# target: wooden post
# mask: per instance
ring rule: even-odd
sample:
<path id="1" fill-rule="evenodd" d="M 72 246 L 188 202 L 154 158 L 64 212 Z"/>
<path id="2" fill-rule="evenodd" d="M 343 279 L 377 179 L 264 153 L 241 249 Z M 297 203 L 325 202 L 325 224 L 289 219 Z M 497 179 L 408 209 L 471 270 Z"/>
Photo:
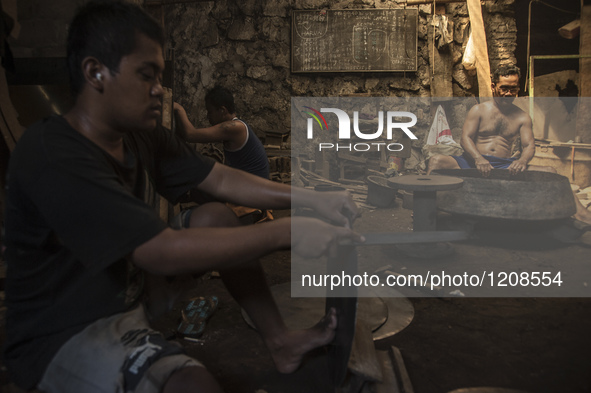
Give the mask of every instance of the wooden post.
<path id="1" fill-rule="evenodd" d="M 434 42 L 435 26 L 429 26 L 428 33 L 428 50 L 432 67 L 430 69 L 432 73 L 431 78 L 431 97 L 453 97 L 452 82 L 452 72 L 453 68 L 451 50 L 438 51 Z M 432 16 L 435 17 L 435 12 Z"/>
<path id="2" fill-rule="evenodd" d="M 467 3 L 475 48 L 475 53 L 477 69 L 477 73 L 479 88 L 479 97 L 492 97 L 491 78 L 488 50 L 480 0 L 467 0 Z"/>
<path id="3" fill-rule="evenodd" d="M 576 140 L 585 143 L 591 143 L 591 58 L 580 58 L 579 73 L 580 78 L 579 87 L 579 104 L 576 131 Z M 591 55 L 591 6 L 583 6 L 582 9 L 580 29 L 580 44 L 579 55 Z"/>

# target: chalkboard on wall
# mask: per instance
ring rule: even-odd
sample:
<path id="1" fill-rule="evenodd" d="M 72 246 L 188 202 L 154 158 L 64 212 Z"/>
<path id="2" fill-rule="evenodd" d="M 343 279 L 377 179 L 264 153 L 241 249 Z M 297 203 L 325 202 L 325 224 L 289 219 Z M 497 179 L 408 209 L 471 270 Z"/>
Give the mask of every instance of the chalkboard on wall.
<path id="1" fill-rule="evenodd" d="M 374 72 L 417 71 L 417 53 L 418 9 L 360 9 L 356 10 L 293 10 L 292 15 L 291 70 L 296 73 L 309 72 Z"/>

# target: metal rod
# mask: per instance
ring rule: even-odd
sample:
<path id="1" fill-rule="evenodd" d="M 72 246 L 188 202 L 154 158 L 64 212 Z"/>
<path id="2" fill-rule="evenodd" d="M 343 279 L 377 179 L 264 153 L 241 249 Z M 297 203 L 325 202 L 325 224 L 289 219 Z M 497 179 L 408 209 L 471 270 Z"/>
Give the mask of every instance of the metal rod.
<path id="1" fill-rule="evenodd" d="M 534 61 L 539 59 L 543 60 L 564 59 L 572 59 L 591 58 L 591 54 L 585 54 L 581 55 L 574 54 L 570 55 L 533 55 L 529 56 L 529 77 L 528 75 L 529 83 L 529 97 L 533 99 L 534 95 Z M 530 115 L 533 115 L 533 107 L 530 111 Z"/>
<path id="2" fill-rule="evenodd" d="M 530 0 L 528 8 L 528 17 L 527 38 L 527 43 L 526 58 L 528 62 L 527 75 L 527 79 L 528 81 L 531 74 L 530 70 L 531 62 L 530 52 L 531 30 L 531 7 L 534 0 Z M 529 91 L 529 90 L 526 84 L 526 90 Z M 534 114 L 530 112 L 530 117 Z"/>
<path id="3" fill-rule="evenodd" d="M 568 59 L 587 58 L 591 58 L 591 54 L 585 54 L 581 55 L 574 54 L 570 55 L 533 55 L 529 57 L 532 59 Z"/>
<path id="4" fill-rule="evenodd" d="M 529 80 L 529 86 L 528 93 L 530 98 L 529 101 L 529 111 L 530 117 L 532 121 L 532 130 L 535 129 L 534 126 L 534 105 L 533 101 L 534 93 L 534 59 L 531 55 L 529 58 L 529 71 L 528 69 L 529 76 L 528 74 Z"/>
<path id="5" fill-rule="evenodd" d="M 534 59 L 541 59 L 545 60 L 550 59 L 572 59 L 591 58 L 591 54 L 576 55 L 574 54 L 572 55 L 536 55 L 530 56 L 530 61 L 532 64 Z M 531 67 L 532 71 L 530 74 L 530 79 L 533 79 L 533 66 Z M 529 95 L 530 97 L 534 97 L 533 92 L 533 90 Z M 530 106 L 533 107 L 533 103 L 530 103 Z M 579 75 L 579 79 L 583 76 Z M 533 87 L 533 80 L 531 83 Z"/>
<path id="6" fill-rule="evenodd" d="M 435 76 L 435 32 L 436 34 L 434 20 L 436 12 L 436 0 L 433 0 L 433 5 L 432 28 L 433 26 L 432 33 L 432 79 L 434 82 Z"/>
<path id="7" fill-rule="evenodd" d="M 575 146 L 572 146 L 571 157 L 571 179 L 574 183 L 575 177 L 575 171 L 574 167 L 575 155 Z"/>

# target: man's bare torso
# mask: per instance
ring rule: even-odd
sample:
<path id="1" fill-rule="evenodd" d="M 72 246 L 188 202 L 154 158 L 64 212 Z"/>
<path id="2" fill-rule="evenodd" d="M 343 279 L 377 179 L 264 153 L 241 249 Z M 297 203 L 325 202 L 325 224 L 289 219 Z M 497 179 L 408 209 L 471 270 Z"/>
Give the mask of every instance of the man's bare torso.
<path id="1" fill-rule="evenodd" d="M 475 136 L 474 142 L 479 152 L 484 155 L 490 155 L 503 158 L 507 158 L 511 156 L 511 150 L 512 144 L 520 134 L 521 127 L 527 119 L 527 114 L 519 108 L 511 104 L 504 104 L 500 106 L 494 105 L 493 101 L 488 101 L 473 109 L 478 111 L 479 119 L 479 124 L 478 131 Z"/>

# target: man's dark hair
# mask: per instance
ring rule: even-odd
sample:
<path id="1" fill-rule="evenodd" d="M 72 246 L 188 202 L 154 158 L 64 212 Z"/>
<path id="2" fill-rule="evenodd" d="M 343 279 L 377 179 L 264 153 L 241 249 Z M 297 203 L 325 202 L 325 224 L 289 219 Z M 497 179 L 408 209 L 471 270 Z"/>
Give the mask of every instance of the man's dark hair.
<path id="1" fill-rule="evenodd" d="M 506 64 L 498 67 L 497 68 L 494 72 L 492 76 L 492 82 L 496 84 L 497 82 L 498 84 L 500 76 L 506 77 L 510 75 L 517 75 L 519 79 L 521 76 L 520 69 L 516 66 L 512 64 Z"/>
<path id="2" fill-rule="evenodd" d="M 209 90 L 205 97 L 205 103 L 211 103 L 214 107 L 219 108 L 223 106 L 227 109 L 229 113 L 234 113 L 236 112 L 234 100 L 232 93 L 228 90 L 220 86 L 216 86 L 210 90 Z"/>
<path id="3" fill-rule="evenodd" d="M 158 22 L 137 5 L 119 0 L 101 1 L 94 0 L 88 3 L 79 9 L 69 28 L 67 43 L 67 56 L 69 75 L 72 90 L 76 96 L 81 92 L 84 82 L 84 78 L 81 67 L 82 60 L 91 55 L 109 68 L 111 74 L 118 72 L 120 62 L 123 57 L 132 53 L 136 46 L 136 35 L 140 32 L 164 47 L 164 37 L 162 28 Z"/>

